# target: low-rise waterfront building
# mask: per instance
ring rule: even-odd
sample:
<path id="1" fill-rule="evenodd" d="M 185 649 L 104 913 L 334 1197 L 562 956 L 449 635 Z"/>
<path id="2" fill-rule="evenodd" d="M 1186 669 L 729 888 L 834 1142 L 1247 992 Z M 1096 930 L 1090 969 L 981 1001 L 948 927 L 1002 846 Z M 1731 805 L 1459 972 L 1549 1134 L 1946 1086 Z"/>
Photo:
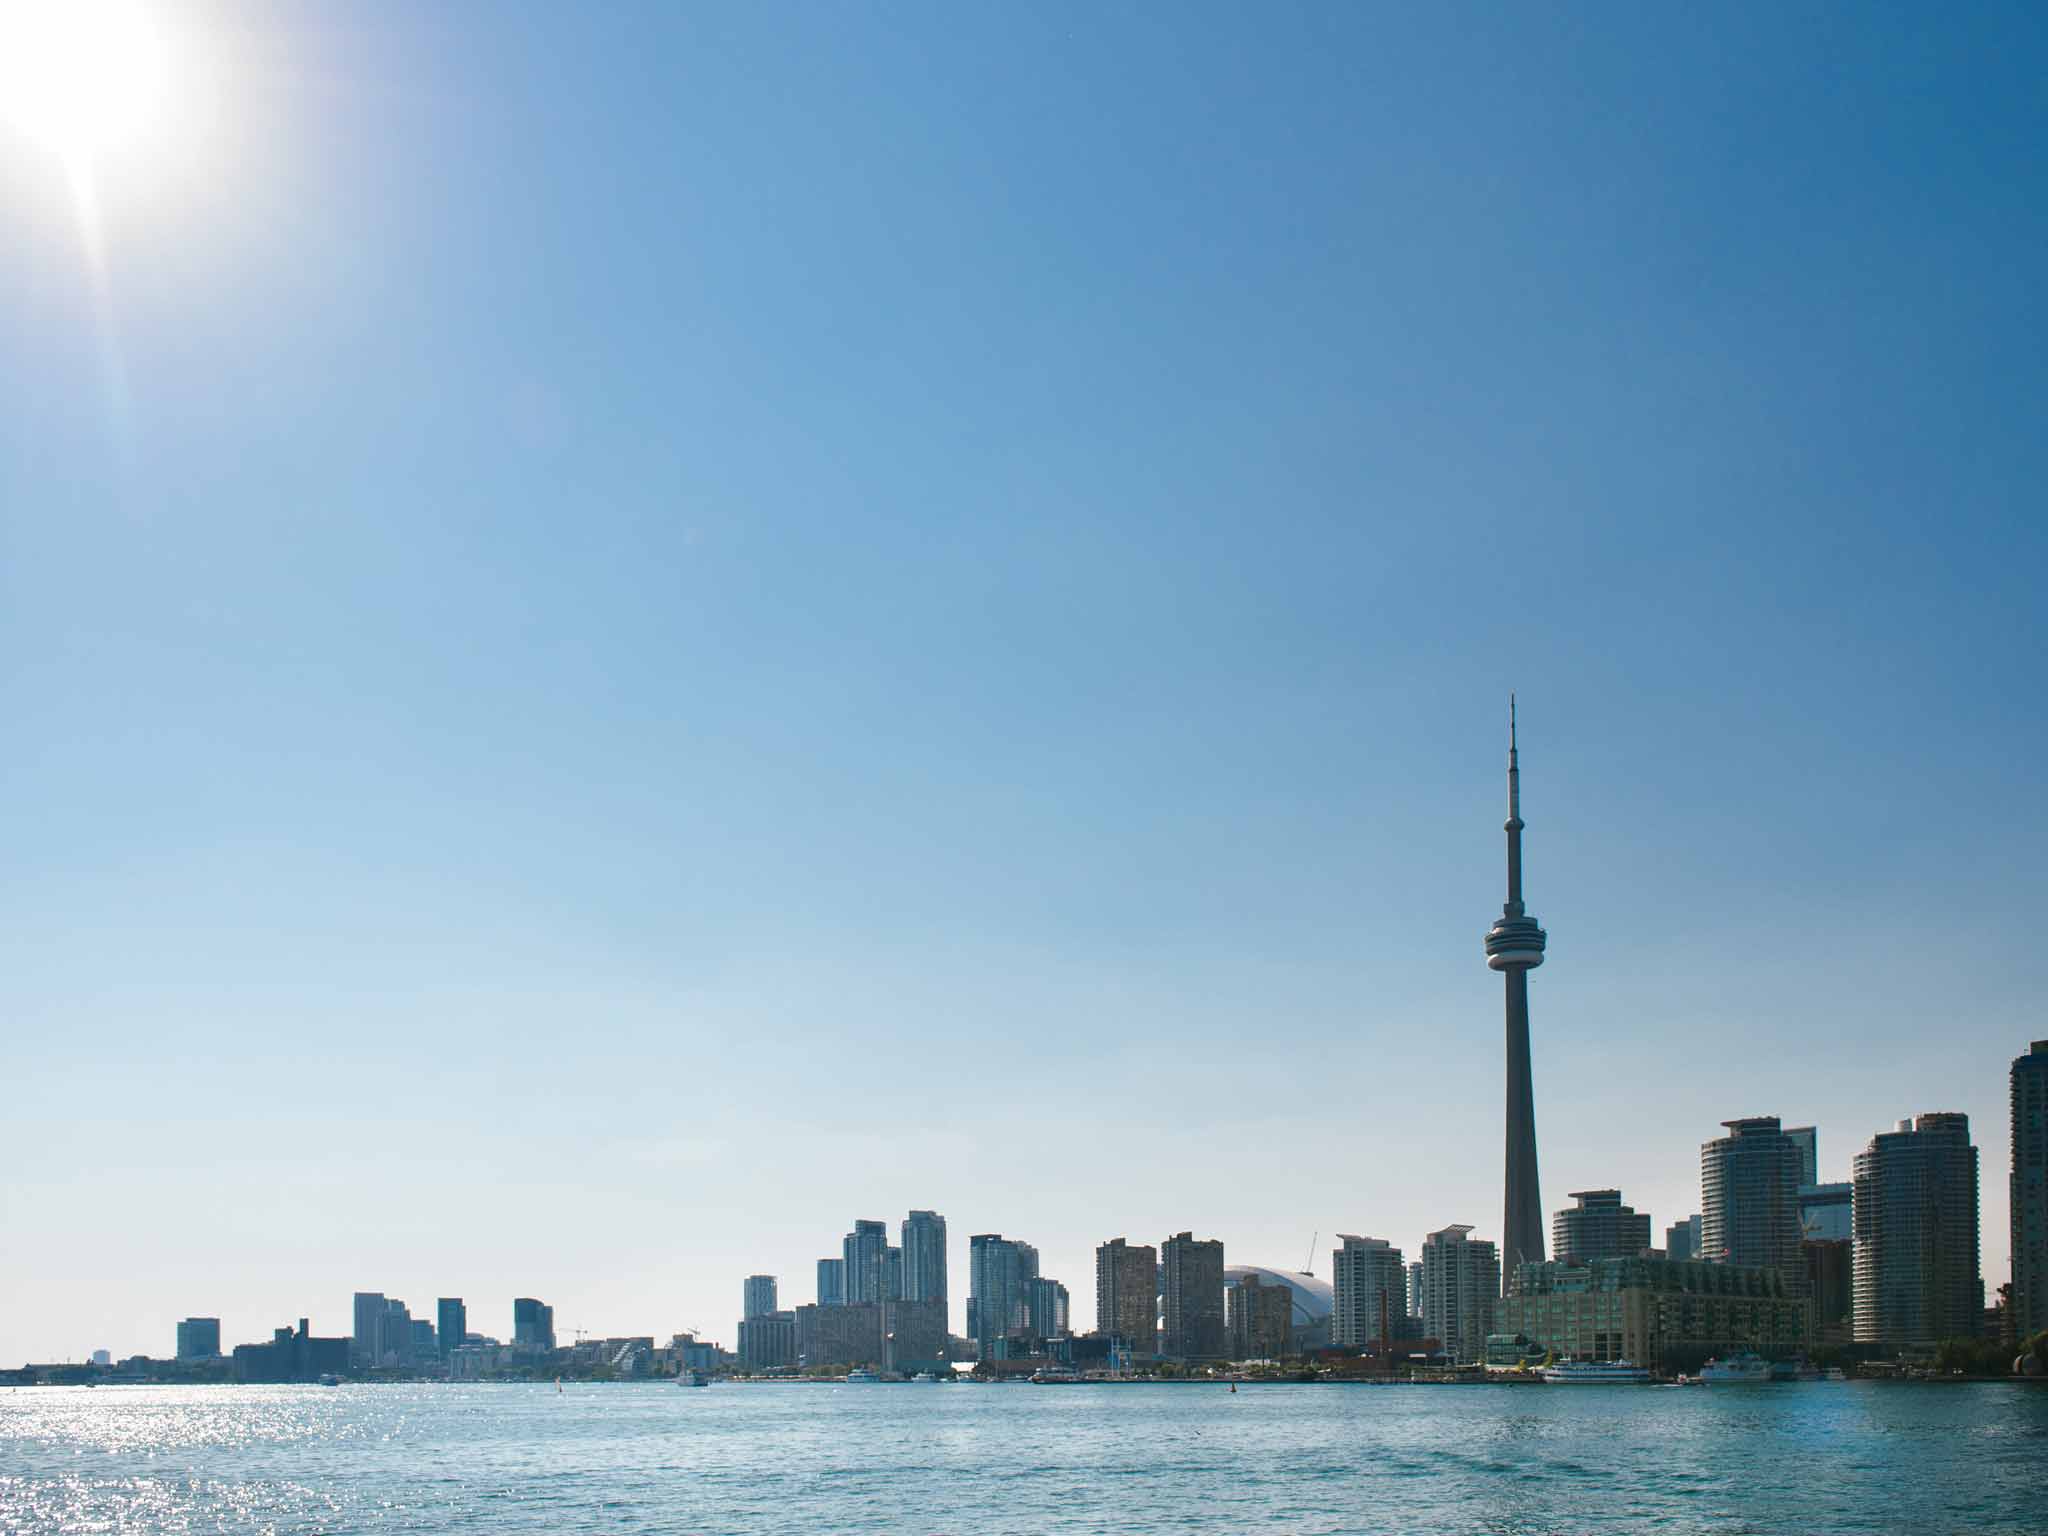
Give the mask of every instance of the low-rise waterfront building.
<path id="1" fill-rule="evenodd" d="M 287 1326 L 275 1329 L 269 1343 L 238 1345 L 232 1353 L 233 1376 L 237 1382 L 268 1383 L 312 1381 L 324 1374 L 338 1374 L 349 1369 L 353 1341 L 348 1337 L 318 1338 L 311 1335 L 308 1320 L 300 1318 L 296 1330 Z"/>
<path id="2" fill-rule="evenodd" d="M 886 1362 L 886 1321 L 884 1303 L 869 1302 L 803 1306 L 795 1308 L 795 1341 L 799 1364 L 806 1370 L 883 1366 Z"/>
<path id="3" fill-rule="evenodd" d="M 1599 1361 L 1626 1359 L 1660 1370 L 1689 1370 L 1710 1355 L 1750 1348 L 1771 1356 L 1790 1356 L 1812 1344 L 1812 1305 L 1776 1268 L 1637 1258 L 1599 1260 L 1587 1265 L 1547 1263 L 1525 1266 L 1519 1293 L 1499 1300 L 1496 1333 L 1518 1335 L 1563 1358 Z"/>
<path id="4" fill-rule="evenodd" d="M 948 1356 L 948 1307 L 943 1297 L 921 1300 L 897 1300 L 885 1304 L 884 1364 L 889 1369 L 907 1374 L 945 1369 Z"/>
<path id="5" fill-rule="evenodd" d="M 792 1368 L 798 1361 L 795 1311 L 771 1311 L 744 1319 L 738 1324 L 738 1352 L 741 1368 L 751 1374 Z"/>

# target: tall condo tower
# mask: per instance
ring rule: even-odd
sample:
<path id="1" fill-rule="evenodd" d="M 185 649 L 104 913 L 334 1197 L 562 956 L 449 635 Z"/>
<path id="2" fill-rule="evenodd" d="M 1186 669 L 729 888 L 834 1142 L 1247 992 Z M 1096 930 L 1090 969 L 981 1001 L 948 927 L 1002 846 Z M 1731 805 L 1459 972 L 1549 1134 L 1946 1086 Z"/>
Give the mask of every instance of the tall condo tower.
<path id="1" fill-rule="evenodd" d="M 1535 1131 L 1527 993 L 1527 972 L 1543 962 L 1547 934 L 1525 910 L 1522 895 L 1521 833 L 1515 707 L 1511 693 L 1510 748 L 1508 757 L 1507 896 L 1502 915 L 1485 936 L 1487 966 L 1505 974 L 1506 1072 L 1505 1177 L 1502 1255 L 1502 1275 L 1507 1292 L 1516 1291 L 1521 1264 L 1545 1259 Z"/>

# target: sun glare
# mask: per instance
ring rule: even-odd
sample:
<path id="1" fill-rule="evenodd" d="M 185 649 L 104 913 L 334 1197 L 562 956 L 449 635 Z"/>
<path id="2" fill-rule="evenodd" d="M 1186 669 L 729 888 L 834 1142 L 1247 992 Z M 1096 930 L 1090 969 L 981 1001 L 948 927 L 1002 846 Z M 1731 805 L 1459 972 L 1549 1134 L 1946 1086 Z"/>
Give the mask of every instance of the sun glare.
<path id="1" fill-rule="evenodd" d="M 106 155 L 138 146 L 159 128 L 168 81 L 166 44 L 154 19 L 143 5 L 125 0 L 0 0 L 0 113 L 21 133 L 78 169 Z"/>

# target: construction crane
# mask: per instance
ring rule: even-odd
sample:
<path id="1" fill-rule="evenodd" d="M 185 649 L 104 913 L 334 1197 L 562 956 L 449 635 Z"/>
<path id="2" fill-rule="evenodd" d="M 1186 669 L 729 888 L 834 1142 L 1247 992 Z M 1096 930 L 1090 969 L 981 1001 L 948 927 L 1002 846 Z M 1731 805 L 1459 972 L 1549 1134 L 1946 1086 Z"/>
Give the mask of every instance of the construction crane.
<path id="1" fill-rule="evenodd" d="M 1320 1235 L 1319 1229 L 1313 1232 L 1309 1247 L 1303 1274 L 1308 1275 L 1313 1275 L 1313 1258 L 1317 1241 Z"/>

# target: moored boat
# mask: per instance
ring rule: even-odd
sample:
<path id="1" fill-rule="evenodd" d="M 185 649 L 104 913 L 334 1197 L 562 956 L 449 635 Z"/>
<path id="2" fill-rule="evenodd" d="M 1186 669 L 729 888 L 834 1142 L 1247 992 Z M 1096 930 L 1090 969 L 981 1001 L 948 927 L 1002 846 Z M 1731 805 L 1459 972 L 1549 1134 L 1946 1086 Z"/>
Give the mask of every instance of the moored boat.
<path id="1" fill-rule="evenodd" d="M 1544 1382 L 1554 1384 L 1642 1384 L 1651 1381 L 1651 1373 L 1647 1368 L 1626 1360 L 1614 1360 L 1604 1362 L 1566 1361 L 1544 1368 L 1541 1373 Z"/>
<path id="2" fill-rule="evenodd" d="M 1760 1384 L 1772 1380 L 1772 1364 L 1749 1349 L 1733 1353 L 1724 1359 L 1710 1359 L 1702 1368 L 1699 1379 L 1706 1384 Z"/>

